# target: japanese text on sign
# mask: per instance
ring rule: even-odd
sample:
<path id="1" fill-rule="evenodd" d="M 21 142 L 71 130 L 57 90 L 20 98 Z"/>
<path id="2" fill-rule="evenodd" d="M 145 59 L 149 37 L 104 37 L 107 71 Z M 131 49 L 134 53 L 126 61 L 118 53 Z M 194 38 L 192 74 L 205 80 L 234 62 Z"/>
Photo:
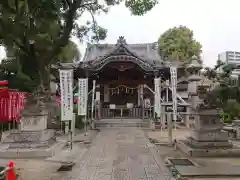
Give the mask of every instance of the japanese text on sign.
<path id="1" fill-rule="evenodd" d="M 87 113 L 87 108 L 88 92 L 88 79 L 80 79 L 78 80 L 79 94 L 78 109 L 78 115 L 86 115 Z"/>
<path id="2" fill-rule="evenodd" d="M 60 82 L 61 100 L 61 120 L 63 121 L 67 121 L 72 120 L 73 106 L 73 87 L 72 89 L 73 83 L 73 71 L 71 70 L 59 70 L 60 74 Z"/>

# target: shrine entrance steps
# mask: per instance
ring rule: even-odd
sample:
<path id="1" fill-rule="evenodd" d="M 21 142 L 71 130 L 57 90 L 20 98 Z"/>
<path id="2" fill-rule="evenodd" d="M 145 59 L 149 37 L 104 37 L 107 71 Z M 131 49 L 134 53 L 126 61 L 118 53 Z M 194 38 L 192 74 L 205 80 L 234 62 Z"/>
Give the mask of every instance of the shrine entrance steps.
<path id="1" fill-rule="evenodd" d="M 149 125 L 149 120 L 135 119 L 123 119 L 118 118 L 114 119 L 105 119 L 97 120 L 96 123 L 96 127 L 148 127 Z"/>

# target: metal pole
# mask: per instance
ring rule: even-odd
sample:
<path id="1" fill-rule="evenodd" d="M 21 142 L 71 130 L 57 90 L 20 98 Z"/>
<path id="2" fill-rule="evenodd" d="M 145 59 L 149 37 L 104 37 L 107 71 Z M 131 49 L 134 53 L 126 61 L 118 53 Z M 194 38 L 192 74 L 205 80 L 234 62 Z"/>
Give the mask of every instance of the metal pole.
<path id="1" fill-rule="evenodd" d="M 162 117 L 161 119 L 162 114 L 162 110 L 161 97 L 161 76 L 159 79 L 159 89 L 158 87 L 159 94 L 158 92 L 159 98 L 158 102 L 159 104 L 158 103 L 159 108 L 159 117 L 161 121 Z"/>
<path id="2" fill-rule="evenodd" d="M 159 84 L 158 79 L 159 78 L 155 77 L 154 82 L 154 93 L 155 91 L 154 96 L 154 121 L 156 119 L 156 115 L 158 110 L 158 82 Z"/>
<path id="3" fill-rule="evenodd" d="M 123 117 L 122 119 L 123 113 L 123 109 L 122 107 L 120 112 L 121 122 L 122 126 L 123 124 Z"/>
<path id="4" fill-rule="evenodd" d="M 97 119 L 97 113 L 96 102 L 94 102 L 95 104 L 95 119 Z"/>
<path id="5" fill-rule="evenodd" d="M 75 113 L 73 113 L 73 117 L 71 123 L 71 132 L 70 130 L 71 136 L 71 150 L 72 148 L 73 142 L 75 134 L 75 119 L 76 121 L 75 117 Z"/>
<path id="6" fill-rule="evenodd" d="M 71 129 L 70 134 L 70 147 L 72 151 L 73 145 L 73 133 Z"/>
<path id="7" fill-rule="evenodd" d="M 166 84 L 167 88 L 166 89 L 166 102 L 169 102 L 169 97 L 168 99 L 169 93 L 169 81 L 167 79 Z"/>
<path id="8" fill-rule="evenodd" d="M 84 119 L 84 136 L 87 136 L 87 119 L 85 114 Z"/>
<path id="9" fill-rule="evenodd" d="M 96 80 L 93 80 L 92 96 L 92 101 L 91 114 L 91 121 L 90 125 L 91 123 L 90 127 L 91 126 L 94 120 L 94 116 L 93 118 L 94 114 L 94 103 L 95 99 L 94 101 L 95 97 L 95 94 Z"/>

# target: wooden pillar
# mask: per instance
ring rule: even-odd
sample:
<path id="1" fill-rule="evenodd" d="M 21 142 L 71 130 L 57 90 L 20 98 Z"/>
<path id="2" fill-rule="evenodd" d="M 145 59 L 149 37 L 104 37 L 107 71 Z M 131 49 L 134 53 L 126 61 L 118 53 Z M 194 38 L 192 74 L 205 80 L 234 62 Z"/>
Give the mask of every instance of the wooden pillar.
<path id="1" fill-rule="evenodd" d="M 141 104 L 141 86 L 139 85 L 137 90 L 138 96 L 138 101 L 137 102 L 139 107 Z"/>
<path id="2" fill-rule="evenodd" d="M 97 108 L 96 106 L 97 110 L 97 119 L 101 119 L 101 106 L 100 91 L 100 85 L 96 85 L 96 102 Z"/>
<path id="3" fill-rule="evenodd" d="M 109 88 L 108 84 L 104 84 L 104 102 L 109 102 Z"/>
<path id="4" fill-rule="evenodd" d="M 142 108 L 141 113 L 142 117 L 140 118 L 144 119 L 144 103 L 143 90 L 143 86 L 141 83 L 140 87 L 140 91 L 141 103 L 141 110 Z"/>

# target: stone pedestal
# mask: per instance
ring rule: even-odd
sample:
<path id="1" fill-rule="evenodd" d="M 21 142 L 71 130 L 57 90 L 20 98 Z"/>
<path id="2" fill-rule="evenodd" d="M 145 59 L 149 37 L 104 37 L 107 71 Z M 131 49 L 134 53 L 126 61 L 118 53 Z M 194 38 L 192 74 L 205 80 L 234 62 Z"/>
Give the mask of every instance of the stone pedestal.
<path id="1" fill-rule="evenodd" d="M 222 130 L 223 126 L 223 122 L 220 122 L 220 118 L 219 113 L 215 110 L 210 110 L 212 111 L 208 111 L 200 112 L 199 116 L 196 120 L 195 124 L 195 128 L 191 131 L 189 139 L 189 145 L 194 148 L 206 148 L 225 147 L 232 147 L 232 144 L 228 142 L 228 133 Z"/>
<path id="2" fill-rule="evenodd" d="M 239 140 L 240 140 L 240 120 L 234 120 L 233 122 L 233 126 L 236 131 L 236 139 Z"/>
<path id="3" fill-rule="evenodd" d="M 24 112 L 21 120 L 20 121 L 19 130 L 12 131 L 5 136 L 2 140 L 0 147 L 0 157 L 5 158 L 20 158 L 41 157 L 48 157 L 53 155 L 56 149 L 58 149 L 61 145 L 56 142 L 55 131 L 47 128 L 48 113 L 44 111 L 39 112 Z"/>
<path id="4" fill-rule="evenodd" d="M 220 120 L 220 116 L 217 110 L 202 110 L 202 111 L 198 113 L 199 118 L 196 118 L 195 122 L 195 126 L 193 130 L 191 132 L 189 137 L 185 140 L 178 141 L 177 144 L 180 149 L 187 154 L 191 156 L 236 156 L 236 154 L 240 154 L 240 150 L 234 147 L 233 147 L 232 143 L 228 141 L 228 133 L 222 130 L 223 126 L 223 124 Z"/>
<path id="5" fill-rule="evenodd" d="M 171 114 L 168 113 L 167 116 L 167 120 L 168 134 L 168 144 L 171 145 L 173 144 L 172 129 L 172 121 Z"/>
<path id="6" fill-rule="evenodd" d="M 23 117 L 21 118 L 20 123 L 19 130 L 22 131 L 43 131 L 47 129 L 47 125 L 48 113 L 43 111 L 42 112 L 28 113 L 23 114 Z"/>

